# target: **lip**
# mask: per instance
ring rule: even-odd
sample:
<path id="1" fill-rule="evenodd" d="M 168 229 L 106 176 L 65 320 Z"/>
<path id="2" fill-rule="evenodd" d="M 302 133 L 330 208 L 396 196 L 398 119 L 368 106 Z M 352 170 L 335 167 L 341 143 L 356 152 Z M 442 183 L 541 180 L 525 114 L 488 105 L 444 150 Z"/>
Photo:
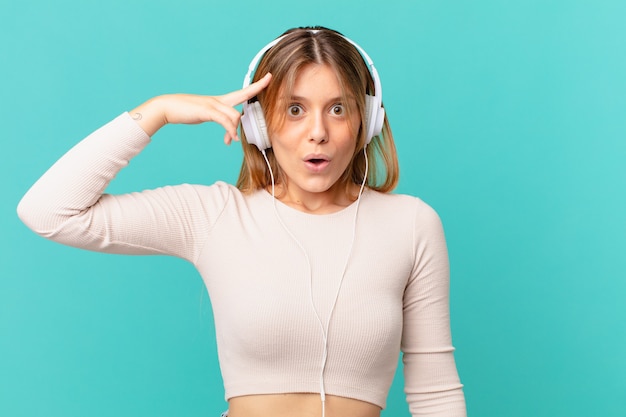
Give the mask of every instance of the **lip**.
<path id="1" fill-rule="evenodd" d="M 307 154 L 303 159 L 305 167 L 310 171 L 317 173 L 321 172 L 329 166 L 331 159 L 327 155 L 321 154 Z"/>

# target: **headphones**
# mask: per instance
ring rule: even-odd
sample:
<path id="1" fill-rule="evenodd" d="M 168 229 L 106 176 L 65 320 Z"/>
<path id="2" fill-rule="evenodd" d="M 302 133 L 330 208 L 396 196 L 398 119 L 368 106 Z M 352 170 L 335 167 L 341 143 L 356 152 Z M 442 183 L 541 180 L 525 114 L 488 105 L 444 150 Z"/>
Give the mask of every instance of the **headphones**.
<path id="1" fill-rule="evenodd" d="M 368 67 L 374 83 L 375 91 L 374 96 L 366 94 L 365 125 L 367 130 L 366 145 L 370 142 L 373 137 L 379 135 L 382 131 L 385 115 L 385 111 L 382 105 L 382 92 L 380 79 L 372 61 L 368 55 L 360 46 L 350 39 L 342 35 L 341 36 L 358 50 Z M 248 143 L 256 145 L 261 152 L 271 147 L 267 126 L 260 103 L 257 101 L 253 102 L 245 101 L 243 104 L 243 114 L 241 118 L 241 122 L 242 128 L 245 133 Z M 243 82 L 243 89 L 251 84 L 252 73 L 265 53 L 287 36 L 290 34 L 275 39 L 260 50 L 251 61 Z M 314 34 L 320 30 L 308 30 Z"/>

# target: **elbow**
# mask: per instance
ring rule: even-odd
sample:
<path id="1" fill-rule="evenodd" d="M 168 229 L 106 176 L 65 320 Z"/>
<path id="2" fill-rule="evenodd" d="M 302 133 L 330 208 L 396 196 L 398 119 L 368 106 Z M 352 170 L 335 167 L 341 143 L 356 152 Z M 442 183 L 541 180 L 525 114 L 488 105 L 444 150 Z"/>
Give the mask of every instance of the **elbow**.
<path id="1" fill-rule="evenodd" d="M 48 237 L 52 234 L 51 230 L 55 229 L 51 222 L 52 216 L 45 210 L 45 206 L 39 202 L 33 201 L 27 193 L 20 201 L 17 206 L 17 214 L 20 220 L 31 230 L 41 236 Z"/>
<path id="2" fill-rule="evenodd" d="M 28 193 L 20 200 L 17 206 L 17 214 L 19 219 L 30 229 L 36 232 L 39 228 L 37 222 L 37 216 L 34 214 L 36 210 L 34 205 L 29 199 Z"/>

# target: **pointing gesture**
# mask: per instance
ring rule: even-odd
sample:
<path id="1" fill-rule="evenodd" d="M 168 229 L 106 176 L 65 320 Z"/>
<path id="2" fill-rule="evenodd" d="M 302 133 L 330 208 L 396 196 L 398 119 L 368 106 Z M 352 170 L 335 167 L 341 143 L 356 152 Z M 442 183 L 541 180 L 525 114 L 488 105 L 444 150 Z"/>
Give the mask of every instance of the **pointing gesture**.
<path id="1" fill-rule="evenodd" d="M 242 89 L 231 92 L 221 96 L 219 96 L 225 104 L 231 106 L 235 106 L 241 104 L 245 101 L 250 99 L 256 96 L 260 92 L 267 87 L 271 78 L 271 74 L 267 73 L 264 77 Z"/>
<path id="2" fill-rule="evenodd" d="M 175 94 L 159 96 L 151 99 L 129 112 L 146 133 L 151 136 L 163 126 L 168 123 L 177 124 L 196 124 L 213 121 L 225 127 L 224 143 L 229 144 L 234 140 L 238 140 L 237 129 L 241 115 L 234 107 L 254 97 L 269 85 L 272 75 L 268 73 L 261 79 L 242 89 L 219 96 L 205 96 L 185 94 Z"/>

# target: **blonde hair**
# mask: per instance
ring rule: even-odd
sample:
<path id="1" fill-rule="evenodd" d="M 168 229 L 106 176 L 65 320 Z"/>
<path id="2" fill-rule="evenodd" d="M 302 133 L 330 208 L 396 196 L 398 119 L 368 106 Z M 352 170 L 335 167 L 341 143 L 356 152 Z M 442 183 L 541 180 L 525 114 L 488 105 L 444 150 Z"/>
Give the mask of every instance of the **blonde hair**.
<path id="1" fill-rule="evenodd" d="M 366 163 L 363 151 L 366 141 L 367 129 L 365 125 L 365 97 L 367 93 L 373 93 L 374 83 L 366 63 L 356 48 L 338 32 L 322 27 L 308 27 L 289 30 L 283 34 L 284 38 L 266 52 L 257 67 L 252 82 L 256 81 L 270 71 L 273 79 L 267 88 L 256 96 L 264 113 L 270 138 L 273 131 L 283 123 L 288 103 L 283 97 L 290 97 L 298 74 L 308 64 L 322 64 L 327 65 L 334 70 L 341 86 L 343 97 L 351 96 L 355 98 L 361 121 L 354 153 L 348 166 L 338 182 L 345 186 L 347 193 L 353 184 L 361 184 L 365 175 Z M 396 149 L 386 115 L 382 133 L 371 140 L 366 150 L 369 163 L 367 175 L 367 187 L 382 192 L 391 192 L 398 183 L 399 169 Z M 263 156 L 255 145 L 248 144 L 242 128 L 241 136 L 244 156 L 238 180 L 236 185 L 242 192 L 248 193 L 271 186 L 271 177 Z M 285 176 L 270 148 L 265 151 L 277 184 L 286 183 Z"/>

